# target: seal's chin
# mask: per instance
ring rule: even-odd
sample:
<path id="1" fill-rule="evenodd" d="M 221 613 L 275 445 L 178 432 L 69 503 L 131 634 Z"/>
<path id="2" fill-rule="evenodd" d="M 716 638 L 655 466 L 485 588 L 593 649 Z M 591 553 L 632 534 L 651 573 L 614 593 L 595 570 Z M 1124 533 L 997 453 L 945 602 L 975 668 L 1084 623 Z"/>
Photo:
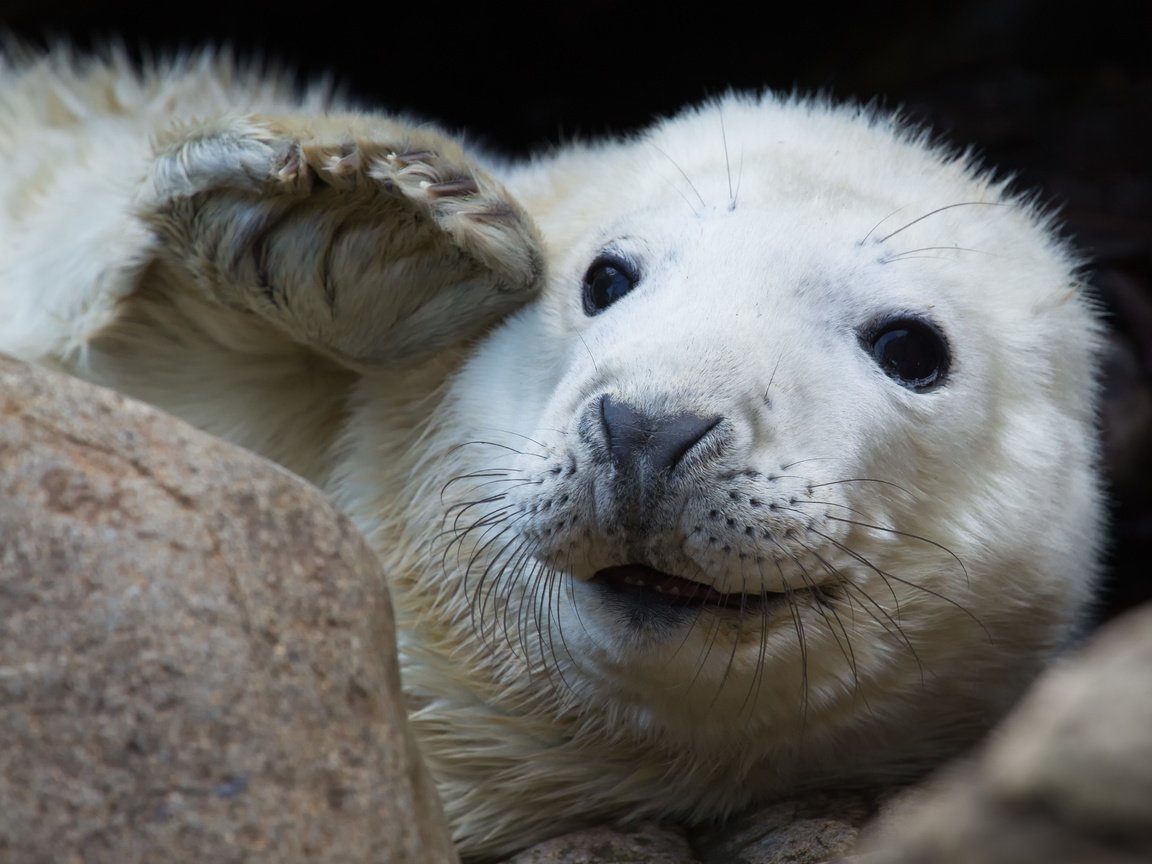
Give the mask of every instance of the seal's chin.
<path id="1" fill-rule="evenodd" d="M 601 569 L 594 574 L 592 582 L 604 590 L 624 599 L 650 606 L 659 605 L 681 607 L 718 607 L 737 610 L 746 610 L 757 606 L 766 599 L 785 596 L 768 592 L 746 593 L 722 593 L 702 583 L 660 571 L 641 563 L 630 563 Z"/>

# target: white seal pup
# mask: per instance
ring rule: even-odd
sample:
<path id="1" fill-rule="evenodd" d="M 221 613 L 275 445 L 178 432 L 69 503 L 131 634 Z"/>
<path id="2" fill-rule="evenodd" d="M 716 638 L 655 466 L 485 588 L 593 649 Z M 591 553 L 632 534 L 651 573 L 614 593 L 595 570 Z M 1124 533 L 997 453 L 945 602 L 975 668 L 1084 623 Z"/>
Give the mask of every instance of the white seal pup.
<path id="1" fill-rule="evenodd" d="M 75 61 L 62 54 L 8 61 L 1 75 L 0 349 L 126 391 L 278 461 L 324 487 L 361 528 L 383 561 L 398 612 L 404 681 L 413 725 L 466 859 L 492 858 L 582 824 L 646 818 L 704 821 L 800 788 L 907 779 L 974 740 L 1075 633 L 1091 601 L 1102 535 L 1094 412 L 1100 327 L 1078 278 L 1078 264 L 1045 215 L 988 173 L 873 110 L 794 98 L 730 95 L 665 121 L 633 139 L 569 145 L 520 164 L 482 158 L 431 127 L 365 113 L 343 113 L 319 90 L 297 95 L 283 80 L 207 53 L 136 73 L 121 59 Z"/>

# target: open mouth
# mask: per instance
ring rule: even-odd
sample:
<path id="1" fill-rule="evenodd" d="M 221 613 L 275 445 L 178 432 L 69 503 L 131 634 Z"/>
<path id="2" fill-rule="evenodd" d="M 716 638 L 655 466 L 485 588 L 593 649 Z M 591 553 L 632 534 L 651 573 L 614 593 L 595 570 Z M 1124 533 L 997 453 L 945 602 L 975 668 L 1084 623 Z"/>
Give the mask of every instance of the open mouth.
<path id="1" fill-rule="evenodd" d="M 663 572 L 639 563 L 632 563 L 600 569 L 593 577 L 593 583 L 613 592 L 647 604 L 666 604 L 691 607 L 704 606 L 746 610 L 769 598 L 783 598 L 783 593 L 769 592 L 745 593 L 741 592 L 727 593 L 720 592 L 704 584 Z"/>

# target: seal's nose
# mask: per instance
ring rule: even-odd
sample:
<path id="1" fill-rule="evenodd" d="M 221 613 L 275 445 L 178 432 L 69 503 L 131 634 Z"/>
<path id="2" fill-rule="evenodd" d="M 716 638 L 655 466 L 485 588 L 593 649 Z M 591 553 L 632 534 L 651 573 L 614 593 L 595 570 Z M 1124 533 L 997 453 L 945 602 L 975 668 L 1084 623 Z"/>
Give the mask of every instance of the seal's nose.
<path id="1" fill-rule="evenodd" d="M 691 413 L 652 416 L 606 394 L 600 398 L 600 416 L 606 443 L 613 463 L 620 473 L 629 474 L 639 469 L 640 474 L 673 471 L 680 462 L 721 420 L 721 416 L 701 417 Z"/>

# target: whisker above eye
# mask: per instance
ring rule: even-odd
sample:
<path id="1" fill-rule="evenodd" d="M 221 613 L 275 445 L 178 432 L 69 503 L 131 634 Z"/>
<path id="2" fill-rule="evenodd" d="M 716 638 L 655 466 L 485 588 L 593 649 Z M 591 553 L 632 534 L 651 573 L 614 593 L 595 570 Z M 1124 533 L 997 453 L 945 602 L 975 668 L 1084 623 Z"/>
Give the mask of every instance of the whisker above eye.
<path id="1" fill-rule="evenodd" d="M 926 256 L 917 254 L 920 253 L 934 251 L 946 251 L 965 252 L 999 258 L 1003 258 L 1004 256 L 978 249 L 949 245 L 937 245 L 917 248 L 887 255 L 880 259 L 880 263 L 889 263 L 910 258 L 925 257 L 931 257 L 942 258 L 942 256 Z"/>
<path id="2" fill-rule="evenodd" d="M 1010 207 L 1017 206 L 1010 202 L 996 201 L 967 201 L 941 206 L 912 220 L 881 238 L 876 240 L 876 244 L 881 244 L 911 227 L 929 218 L 949 210 L 962 207 L 977 206 L 1000 207 Z"/>
<path id="3" fill-rule="evenodd" d="M 707 204 L 697 188 L 682 166 L 665 151 L 654 143 L 649 142 L 649 145 L 672 164 L 699 201 L 701 208 L 707 209 Z M 699 216 L 700 212 L 695 209 L 694 205 L 685 197 L 685 201 L 693 211 L 694 215 Z"/>

